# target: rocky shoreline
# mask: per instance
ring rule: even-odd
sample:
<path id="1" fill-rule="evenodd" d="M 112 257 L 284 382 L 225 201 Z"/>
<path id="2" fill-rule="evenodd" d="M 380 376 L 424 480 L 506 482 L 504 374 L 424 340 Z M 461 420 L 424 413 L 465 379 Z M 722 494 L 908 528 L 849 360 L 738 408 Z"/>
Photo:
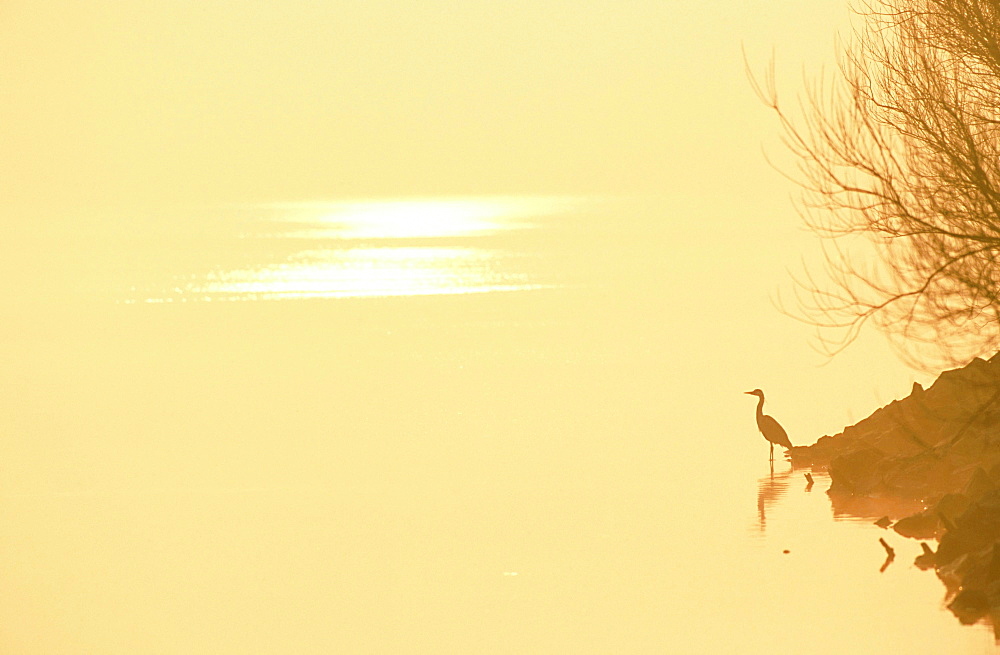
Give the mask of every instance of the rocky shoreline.
<path id="1" fill-rule="evenodd" d="M 924 542 L 922 554 L 915 563 L 922 568 L 933 568 L 948 590 L 948 607 L 964 624 L 991 618 L 995 628 L 1000 630 L 1000 353 L 987 360 L 975 359 L 966 366 L 942 373 L 927 390 L 915 383 L 908 397 L 893 402 L 837 435 L 821 437 L 814 445 L 791 448 L 792 466 L 828 471 L 832 482 L 828 492 L 835 506 L 848 506 L 867 499 L 885 500 L 887 506 L 905 507 L 910 500 L 923 510 L 898 516 L 891 513 L 877 522 L 907 538 L 938 541 L 936 550 Z"/>

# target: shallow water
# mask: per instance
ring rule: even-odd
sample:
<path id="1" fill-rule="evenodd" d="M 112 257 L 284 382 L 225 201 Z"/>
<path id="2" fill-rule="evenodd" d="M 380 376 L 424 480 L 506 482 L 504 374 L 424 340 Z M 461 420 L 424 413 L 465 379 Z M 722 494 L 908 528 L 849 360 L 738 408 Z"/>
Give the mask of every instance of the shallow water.
<path id="1" fill-rule="evenodd" d="M 822 369 L 799 328 L 767 301 L 800 243 L 760 217 L 747 216 L 678 196 L 664 199 L 464 198 L 124 212 L 118 222 L 81 216 L 15 236 L 4 266 L 12 284 L 3 307 L 3 382 L 7 431 L 0 453 L 0 615 L 4 650 L 12 652 L 326 653 L 887 652 L 993 652 L 993 633 L 983 626 L 962 627 L 943 606 L 944 590 L 934 575 L 911 566 L 920 546 L 877 528 L 863 510 L 834 516 L 821 475 L 809 492 L 802 474 L 779 458 L 771 469 L 746 390 L 760 386 L 795 443 L 810 442 L 908 391 L 914 378 L 874 339 Z M 880 536 L 896 547 L 897 558 L 884 572 Z"/>

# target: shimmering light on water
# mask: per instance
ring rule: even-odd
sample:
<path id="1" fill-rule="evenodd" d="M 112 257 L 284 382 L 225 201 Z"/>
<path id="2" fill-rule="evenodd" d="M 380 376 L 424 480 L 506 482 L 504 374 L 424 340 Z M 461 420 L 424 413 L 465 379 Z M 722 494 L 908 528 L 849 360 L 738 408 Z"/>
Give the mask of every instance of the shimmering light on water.
<path id="1" fill-rule="evenodd" d="M 285 254 L 274 262 L 258 257 L 249 266 L 231 267 L 215 265 L 206 273 L 180 275 L 164 288 L 133 289 L 124 303 L 229 300 L 278 300 L 316 298 L 355 298 L 463 294 L 542 289 L 553 285 L 539 275 L 530 256 L 491 240 L 489 248 L 481 246 L 484 240 L 498 235 L 530 232 L 540 219 L 582 204 L 579 200 L 563 198 L 536 198 L 488 197 L 278 204 L 269 206 L 266 215 L 244 226 L 226 248 L 273 242 L 301 245 L 297 248 L 273 248 Z"/>
<path id="2" fill-rule="evenodd" d="M 345 250 L 309 250 L 298 253 L 284 263 L 257 268 L 212 273 L 205 282 L 192 285 L 187 291 L 197 299 L 256 299 L 260 300 L 316 298 L 377 297 L 477 293 L 543 288 L 541 284 L 532 284 L 528 275 L 502 271 L 501 265 L 510 257 L 486 249 L 430 247 L 388 247 L 384 248 L 353 248 Z"/>
<path id="3" fill-rule="evenodd" d="M 317 239 L 411 239 L 485 236 L 505 231 L 532 227 L 531 217 L 565 211 L 577 202 L 570 198 L 489 197 L 485 198 L 442 198 L 315 203 L 297 203 L 279 204 L 272 206 L 283 214 L 277 219 L 286 225 L 287 232 L 275 236 Z"/>

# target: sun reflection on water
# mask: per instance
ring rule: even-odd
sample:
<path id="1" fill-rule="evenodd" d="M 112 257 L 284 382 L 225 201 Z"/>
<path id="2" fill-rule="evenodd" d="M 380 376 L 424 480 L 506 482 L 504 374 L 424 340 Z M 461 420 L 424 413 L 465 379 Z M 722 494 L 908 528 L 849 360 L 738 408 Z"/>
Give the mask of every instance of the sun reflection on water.
<path id="1" fill-rule="evenodd" d="M 298 203 L 274 205 L 282 213 L 277 222 L 286 229 L 275 236 L 318 239 L 414 239 L 488 236 L 516 229 L 529 229 L 535 225 L 531 219 L 572 208 L 576 200 L 565 198 L 510 197 L 456 198 L 389 200 L 321 203 Z"/>
<path id="2" fill-rule="evenodd" d="M 278 204 L 265 206 L 267 217 L 243 226 L 226 248 L 255 250 L 250 263 L 237 266 L 209 265 L 205 274 L 174 275 L 165 290 L 134 294 L 127 302 L 211 301 L 216 300 L 272 300 L 318 298 L 352 298 L 481 293 L 538 289 L 555 286 L 538 273 L 538 261 L 501 240 L 502 234 L 524 233 L 538 227 L 541 218 L 579 207 L 579 201 L 567 198 L 487 197 Z M 288 248 L 300 240 L 301 250 Z"/>
<path id="3" fill-rule="evenodd" d="M 531 283 L 528 275 L 496 271 L 500 257 L 495 253 L 477 248 L 413 247 L 392 247 L 388 248 L 353 248 L 345 250 L 312 250 L 301 252 L 285 263 L 258 268 L 252 268 L 214 273 L 202 284 L 193 285 L 190 290 L 192 294 L 203 299 L 223 297 L 267 300 L 271 299 L 371 297 L 479 293 L 540 288 L 545 285 Z"/>

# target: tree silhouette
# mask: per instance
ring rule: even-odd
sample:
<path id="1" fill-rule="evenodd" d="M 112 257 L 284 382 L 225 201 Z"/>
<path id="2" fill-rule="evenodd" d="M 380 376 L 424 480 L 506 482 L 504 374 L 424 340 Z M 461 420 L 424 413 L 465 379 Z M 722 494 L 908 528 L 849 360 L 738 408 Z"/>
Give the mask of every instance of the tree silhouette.
<path id="1" fill-rule="evenodd" d="M 750 76 L 759 97 L 780 116 L 785 142 L 797 158 L 799 171 L 792 176 L 803 188 L 801 211 L 810 227 L 825 238 L 825 279 L 807 271 L 798 281 L 797 313 L 820 327 L 821 343 L 831 355 L 849 344 L 868 321 L 885 330 L 911 361 L 927 366 L 942 357 L 952 363 L 974 355 L 995 351 L 1000 343 L 1000 9 L 1000 0 L 875 0 L 856 9 L 862 23 L 842 50 L 836 75 L 811 86 L 793 115 L 778 99 L 772 66 L 761 82 Z"/>

